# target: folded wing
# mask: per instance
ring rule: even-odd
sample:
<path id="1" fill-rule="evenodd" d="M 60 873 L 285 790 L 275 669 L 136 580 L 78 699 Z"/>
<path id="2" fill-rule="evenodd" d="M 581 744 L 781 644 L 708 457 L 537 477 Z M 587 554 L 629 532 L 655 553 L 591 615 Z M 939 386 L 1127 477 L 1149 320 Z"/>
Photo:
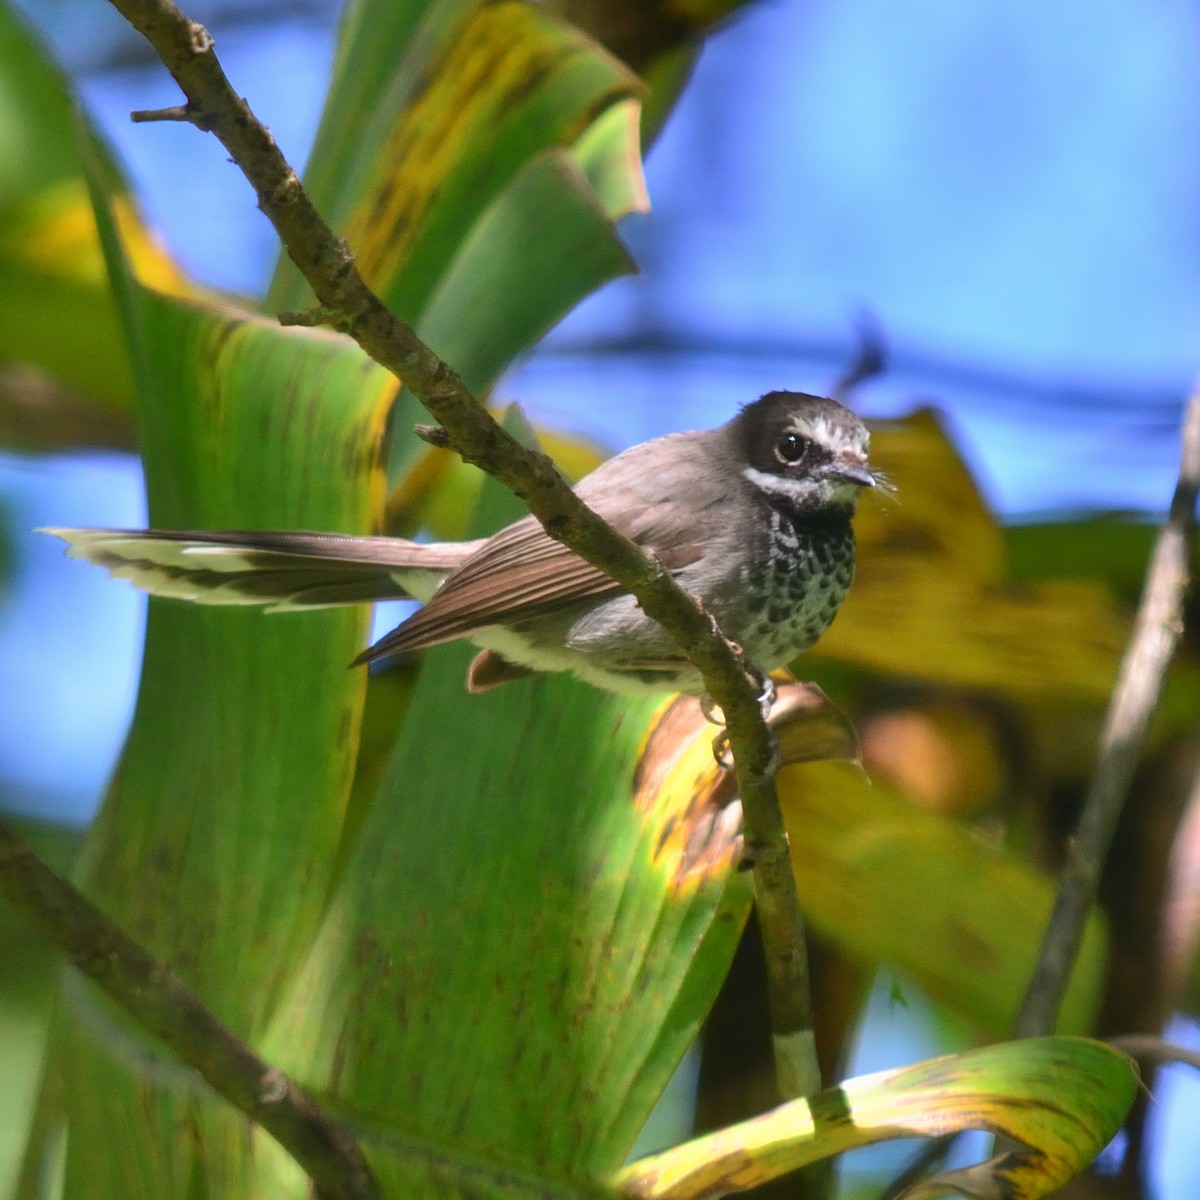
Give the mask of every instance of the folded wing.
<path id="1" fill-rule="evenodd" d="M 515 624 L 564 610 L 585 602 L 618 595 L 625 589 L 551 537 L 533 517 L 527 517 L 509 526 L 481 545 L 445 582 L 424 607 L 362 654 L 356 662 L 368 662 L 470 636 L 489 627 Z M 611 494 L 580 486 L 580 494 L 614 527 L 639 544 L 653 550 L 670 570 L 679 570 L 700 558 L 703 543 L 694 520 L 675 518 L 675 510 L 656 496 L 649 498 L 632 491 L 617 493 L 633 503 L 613 504 Z M 603 466 L 585 484 L 598 480 Z"/>

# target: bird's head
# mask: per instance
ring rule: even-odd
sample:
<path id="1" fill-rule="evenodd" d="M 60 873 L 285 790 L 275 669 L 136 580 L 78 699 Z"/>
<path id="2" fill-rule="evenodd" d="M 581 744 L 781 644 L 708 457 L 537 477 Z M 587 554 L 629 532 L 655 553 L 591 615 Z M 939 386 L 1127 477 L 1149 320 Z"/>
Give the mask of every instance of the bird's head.
<path id="1" fill-rule="evenodd" d="M 737 444 L 743 476 L 769 498 L 801 510 L 840 508 L 852 510 L 861 489 L 876 487 L 877 479 L 868 462 L 869 434 L 861 420 L 837 401 L 806 394 L 778 391 L 767 394 L 743 408 L 729 425 Z"/>

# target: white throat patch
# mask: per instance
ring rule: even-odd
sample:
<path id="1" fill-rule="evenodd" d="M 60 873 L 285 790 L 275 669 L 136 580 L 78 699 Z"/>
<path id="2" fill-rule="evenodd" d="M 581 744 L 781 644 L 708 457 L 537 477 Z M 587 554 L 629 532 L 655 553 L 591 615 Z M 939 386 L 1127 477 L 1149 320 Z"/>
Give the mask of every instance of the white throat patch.
<path id="1" fill-rule="evenodd" d="M 848 505 L 853 509 L 858 493 L 858 485 L 831 479 L 793 479 L 768 473 L 753 467 L 745 467 L 742 472 L 743 477 L 763 492 L 783 497 L 797 507 L 835 505 Z"/>
<path id="2" fill-rule="evenodd" d="M 753 467 L 747 467 L 742 470 L 743 477 L 764 492 L 783 496 L 797 503 L 802 497 L 815 495 L 817 487 L 812 480 L 792 479 L 768 473 Z"/>

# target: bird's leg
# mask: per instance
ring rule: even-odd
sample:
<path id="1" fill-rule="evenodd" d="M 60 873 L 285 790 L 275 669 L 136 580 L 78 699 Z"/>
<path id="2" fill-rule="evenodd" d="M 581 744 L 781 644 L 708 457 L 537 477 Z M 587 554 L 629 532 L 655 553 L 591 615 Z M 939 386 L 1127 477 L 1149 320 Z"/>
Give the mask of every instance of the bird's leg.
<path id="1" fill-rule="evenodd" d="M 731 770 L 734 765 L 723 713 L 706 692 L 699 700 L 702 713 L 709 722 L 720 727 L 720 731 L 714 738 L 712 745 L 715 760 L 722 769 Z M 758 690 L 758 699 L 764 721 L 768 721 L 777 696 L 777 688 L 769 673 L 753 663 L 747 667 L 747 675 Z M 774 749 L 772 759 L 764 775 L 773 776 L 779 765 L 778 743 L 772 735 L 772 742 Z"/>

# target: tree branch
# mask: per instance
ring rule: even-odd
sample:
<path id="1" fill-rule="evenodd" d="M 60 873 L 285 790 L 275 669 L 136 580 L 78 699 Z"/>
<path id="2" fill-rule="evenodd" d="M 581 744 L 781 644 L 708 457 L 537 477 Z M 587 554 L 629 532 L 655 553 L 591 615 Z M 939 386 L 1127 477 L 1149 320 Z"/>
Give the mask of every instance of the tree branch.
<path id="1" fill-rule="evenodd" d="M 1200 1053 L 1151 1034 L 1126 1034 L 1105 1039 L 1108 1043 L 1138 1061 L 1168 1064 L 1179 1063 L 1200 1071 Z"/>
<path id="2" fill-rule="evenodd" d="M 378 1200 L 380 1192 L 360 1146 L 341 1126 L 324 1114 L 304 1090 L 257 1056 L 208 1010 L 165 965 L 144 950 L 68 882 L 41 861 L 23 836 L 0 820 L 0 892 L 38 924 L 76 966 L 170 1048 L 180 1060 L 196 1069 L 215 1090 L 279 1141 L 309 1175 L 321 1200 Z"/>
<path id="3" fill-rule="evenodd" d="M 721 634 L 711 616 L 689 597 L 660 563 L 602 521 L 578 499 L 546 455 L 526 450 L 493 421 L 450 366 L 438 358 L 366 285 L 348 248 L 321 219 L 272 137 L 230 85 L 216 57 L 209 34 L 168 0 L 111 0 L 115 7 L 148 39 L 183 91 L 189 120 L 216 135 L 256 191 L 259 207 L 274 225 L 289 256 L 305 276 L 329 321 L 349 334 L 376 361 L 394 373 L 419 397 L 461 456 L 504 484 L 525 502 L 550 535 L 613 578 L 636 597 L 643 610 L 666 629 L 702 675 L 709 693 L 725 714 L 744 812 L 746 842 L 753 857 L 756 894 L 771 978 L 772 1016 L 777 1052 L 786 1055 L 778 1070 L 785 1098 L 818 1090 L 803 924 L 773 780 L 774 746 L 759 707 L 758 694 L 736 650 Z"/>
<path id="4" fill-rule="evenodd" d="M 96 448 L 130 451 L 137 449 L 137 437 L 131 413 L 63 383 L 48 373 L 32 365 L 17 362 L 0 365 L 0 447 L 36 454 Z"/>
<path id="5" fill-rule="evenodd" d="M 1102 731 L 1098 761 L 1060 881 L 1055 904 L 1032 979 L 1014 1031 L 1016 1038 L 1052 1033 L 1116 825 L 1142 751 L 1149 722 L 1162 689 L 1168 667 L 1182 633 L 1183 605 L 1190 579 L 1189 559 L 1200 480 L 1200 388 L 1198 384 L 1188 404 L 1183 425 L 1181 470 L 1167 520 L 1156 542 L 1133 630 Z"/>

